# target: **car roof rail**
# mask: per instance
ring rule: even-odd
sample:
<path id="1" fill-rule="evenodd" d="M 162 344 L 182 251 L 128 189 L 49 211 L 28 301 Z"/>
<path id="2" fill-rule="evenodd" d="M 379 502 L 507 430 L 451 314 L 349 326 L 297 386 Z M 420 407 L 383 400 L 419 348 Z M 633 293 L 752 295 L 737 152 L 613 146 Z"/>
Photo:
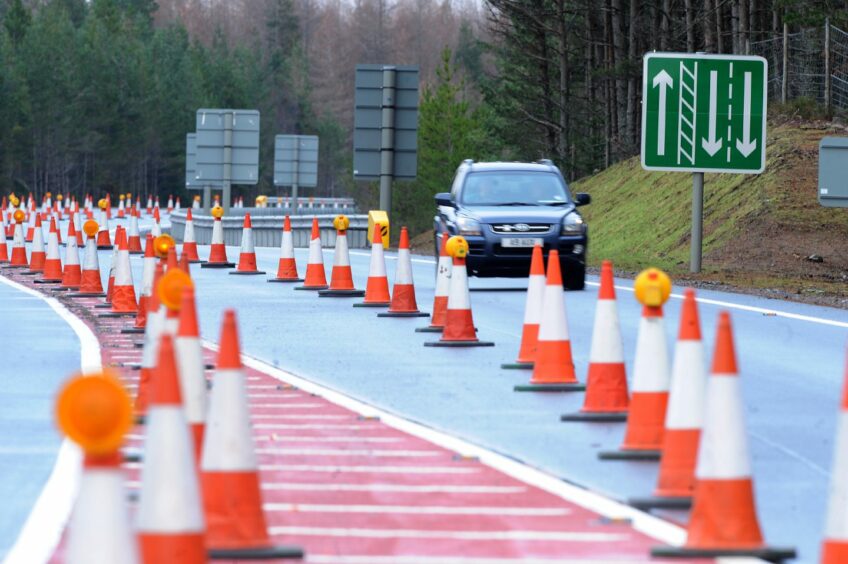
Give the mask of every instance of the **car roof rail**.
<path id="1" fill-rule="evenodd" d="M 552 160 L 550 159 L 541 159 L 537 160 L 537 163 L 550 166 L 554 166 L 554 164 Z"/>

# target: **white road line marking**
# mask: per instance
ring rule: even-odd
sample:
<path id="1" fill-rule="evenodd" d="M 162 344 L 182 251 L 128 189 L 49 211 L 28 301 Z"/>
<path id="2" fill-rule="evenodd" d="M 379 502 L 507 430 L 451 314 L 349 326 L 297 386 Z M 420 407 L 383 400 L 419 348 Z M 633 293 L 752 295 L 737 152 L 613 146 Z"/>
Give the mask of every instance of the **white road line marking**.
<path id="1" fill-rule="evenodd" d="M 392 513 L 430 515 L 473 515 L 516 516 L 564 516 L 573 513 L 570 509 L 563 507 L 503 507 L 491 506 L 485 507 L 463 506 L 411 506 L 389 505 L 339 505 L 317 504 L 266 503 L 262 506 L 266 512 L 305 512 L 328 513 L 370 513 L 385 514 Z"/>
<path id="2" fill-rule="evenodd" d="M 438 456 L 446 454 L 440 451 L 410 450 L 367 450 L 331 449 L 265 448 L 256 448 L 256 454 L 276 454 L 299 455 L 322 456 L 359 456 L 382 457 L 408 457 L 412 458 Z"/>
<path id="3" fill-rule="evenodd" d="M 287 483 L 263 482 L 260 487 L 265 490 L 310 491 L 331 492 L 338 491 L 371 492 L 420 493 L 484 494 L 515 494 L 526 493 L 527 488 L 522 486 L 484 486 L 439 484 L 425 485 L 383 484 L 373 484 L 299 483 L 295 482 Z"/>
<path id="4" fill-rule="evenodd" d="M 473 541 L 508 541 L 512 540 L 554 542 L 619 542 L 631 539 L 631 534 L 610 533 L 512 530 L 494 531 L 453 531 L 397 529 L 335 528 L 329 527 L 278 526 L 269 528 L 270 535 L 289 535 L 374 538 L 400 538 L 443 539 Z"/>
<path id="5" fill-rule="evenodd" d="M 377 473 L 400 474 L 467 474 L 480 473 L 479 467 L 465 467 L 459 466 L 455 467 L 439 466 L 428 467 L 414 466 L 387 466 L 365 465 L 348 466 L 340 465 L 301 465 L 268 464 L 259 466 L 260 471 L 307 472 L 348 473 Z"/>

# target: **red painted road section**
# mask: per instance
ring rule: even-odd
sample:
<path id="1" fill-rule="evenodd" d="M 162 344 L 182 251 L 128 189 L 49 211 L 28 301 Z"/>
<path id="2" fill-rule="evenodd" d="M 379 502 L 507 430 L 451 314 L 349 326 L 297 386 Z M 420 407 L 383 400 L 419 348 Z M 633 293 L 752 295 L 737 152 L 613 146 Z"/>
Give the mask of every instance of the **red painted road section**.
<path id="1" fill-rule="evenodd" d="M 613 522 L 557 496 L 446 449 L 339 406 L 323 398 L 292 387 L 261 371 L 245 368 L 268 526 L 275 543 L 303 546 L 310 562 L 404 563 L 447 562 L 648 562 L 649 549 L 659 542 L 633 529 L 628 522 Z M 101 299 L 69 299 L 55 295 L 91 327 L 101 342 L 103 364 L 117 370 L 134 395 L 139 372 L 130 366 L 141 361 L 141 349 L 136 346 L 142 335 L 122 335 L 120 330 L 133 324 L 133 318 L 97 318 L 96 314 L 107 310 L 93 308 Z M 128 439 L 128 449 L 142 449 L 144 428 L 137 425 Z M 138 488 L 139 464 L 126 465 L 129 490 Z M 44 286 L 34 285 L 31 277 L 5 273 L 18 282 L 47 292 Z M 208 363 L 214 364 L 214 351 L 206 350 Z M 51 561 L 61 562 L 61 545 Z"/>

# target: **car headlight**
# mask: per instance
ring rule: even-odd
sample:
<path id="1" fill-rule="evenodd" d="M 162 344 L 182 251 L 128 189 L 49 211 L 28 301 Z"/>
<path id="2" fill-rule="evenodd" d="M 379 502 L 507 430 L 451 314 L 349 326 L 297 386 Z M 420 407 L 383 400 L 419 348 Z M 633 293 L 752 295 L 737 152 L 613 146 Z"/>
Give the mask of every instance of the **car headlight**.
<path id="1" fill-rule="evenodd" d="M 562 225 L 561 234 L 564 235 L 579 235 L 583 234 L 585 227 L 582 217 L 576 213 L 569 213 L 564 217 Z"/>
<path id="2" fill-rule="evenodd" d="M 459 231 L 459 235 L 466 236 L 478 236 L 482 235 L 481 224 L 477 221 L 466 217 L 458 216 L 456 222 Z"/>

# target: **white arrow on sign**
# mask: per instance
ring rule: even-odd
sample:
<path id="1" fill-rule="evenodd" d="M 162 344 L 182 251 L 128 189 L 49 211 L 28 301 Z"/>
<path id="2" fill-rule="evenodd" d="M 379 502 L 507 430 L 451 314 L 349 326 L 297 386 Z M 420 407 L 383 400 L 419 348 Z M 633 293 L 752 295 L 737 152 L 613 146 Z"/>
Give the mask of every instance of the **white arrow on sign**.
<path id="1" fill-rule="evenodd" d="M 702 147 L 710 156 L 714 156 L 722 147 L 722 138 L 716 139 L 717 103 L 717 75 L 718 71 L 710 71 L 710 90 L 709 113 L 709 117 L 708 138 L 702 138 Z"/>
<path id="2" fill-rule="evenodd" d="M 750 137 L 751 105 L 752 72 L 744 72 L 744 92 L 743 115 L 743 132 L 742 139 L 736 139 L 736 148 L 744 157 L 748 157 L 757 147 L 757 143 L 756 139 L 752 141 Z"/>
<path id="3" fill-rule="evenodd" d="M 659 86 L 659 110 L 657 121 L 658 127 L 657 154 L 662 157 L 665 153 L 665 145 L 666 129 L 665 125 L 667 108 L 666 103 L 666 89 L 673 87 L 673 79 L 665 70 L 661 70 L 653 79 L 653 87 Z"/>

